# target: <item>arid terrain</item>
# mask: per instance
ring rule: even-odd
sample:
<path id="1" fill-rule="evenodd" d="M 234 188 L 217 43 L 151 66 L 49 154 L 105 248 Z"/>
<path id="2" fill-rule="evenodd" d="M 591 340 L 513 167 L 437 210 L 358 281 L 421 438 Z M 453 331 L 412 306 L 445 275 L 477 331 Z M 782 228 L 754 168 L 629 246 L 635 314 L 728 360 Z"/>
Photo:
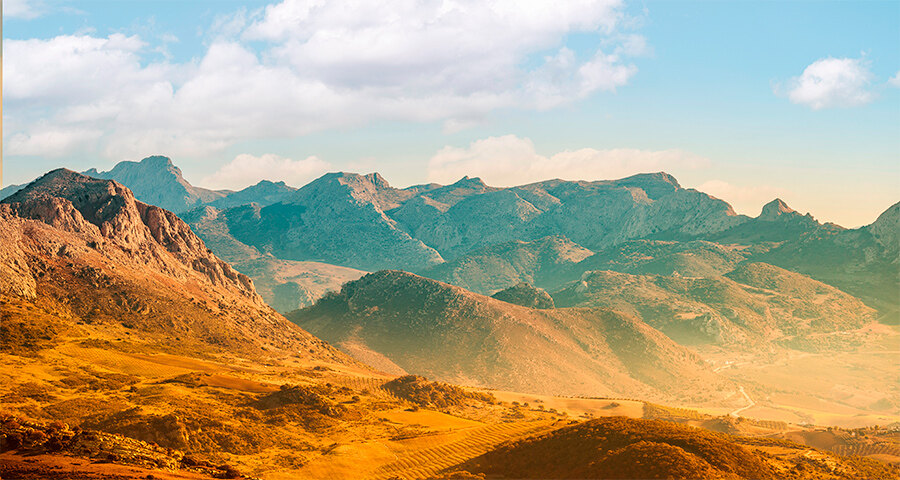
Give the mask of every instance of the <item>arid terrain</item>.
<path id="1" fill-rule="evenodd" d="M 289 262 L 278 270 L 285 280 L 305 267 L 322 277 L 315 304 L 284 317 L 263 301 L 251 280 L 220 259 L 176 214 L 142 202 L 120 183 L 57 169 L 0 202 L 0 342 L 0 441 L 0 477 L 5 478 L 403 478 L 716 478 L 875 479 L 900 477 L 900 416 L 895 368 L 897 327 L 877 322 L 875 310 L 836 288 L 767 264 L 716 261 L 724 275 L 708 278 L 591 269 L 577 285 L 562 281 L 552 293 L 519 281 L 490 297 L 411 273 L 384 270 L 374 274 Z M 555 239 L 539 249 L 568 252 L 557 273 L 593 257 Z M 690 336 L 699 317 L 719 329 Z"/>

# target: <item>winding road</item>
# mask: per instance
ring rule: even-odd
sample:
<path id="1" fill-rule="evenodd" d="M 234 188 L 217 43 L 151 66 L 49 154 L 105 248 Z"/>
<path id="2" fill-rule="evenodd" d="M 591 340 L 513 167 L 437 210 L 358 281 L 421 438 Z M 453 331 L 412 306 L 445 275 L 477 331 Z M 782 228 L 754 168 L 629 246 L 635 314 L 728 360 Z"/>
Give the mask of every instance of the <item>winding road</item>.
<path id="1" fill-rule="evenodd" d="M 749 396 L 746 392 L 743 386 L 739 386 L 739 391 L 744 397 L 747 401 L 749 405 L 736 409 L 728 414 L 733 417 L 739 417 L 740 413 L 756 405 L 756 404 Z"/>

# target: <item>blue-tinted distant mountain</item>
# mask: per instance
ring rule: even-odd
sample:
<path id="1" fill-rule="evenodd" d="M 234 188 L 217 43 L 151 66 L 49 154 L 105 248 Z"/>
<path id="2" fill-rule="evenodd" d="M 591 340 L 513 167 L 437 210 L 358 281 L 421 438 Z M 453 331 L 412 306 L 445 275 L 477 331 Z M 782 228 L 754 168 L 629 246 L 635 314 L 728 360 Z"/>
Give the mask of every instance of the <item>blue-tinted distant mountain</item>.
<path id="1" fill-rule="evenodd" d="M 221 211 L 211 206 L 207 206 L 182 214 L 182 217 L 213 251 L 237 270 L 253 279 L 256 289 L 266 302 L 280 313 L 311 305 L 329 291 L 339 291 L 343 283 L 357 279 L 367 272 L 319 262 L 286 260 L 277 258 L 270 254 L 264 254 L 254 247 L 243 243 L 233 237 L 228 230 L 228 222 L 220 217 Z M 254 204 L 238 211 L 256 211 L 260 205 Z"/>
<path id="2" fill-rule="evenodd" d="M 759 216 L 711 236 L 706 239 L 723 243 L 739 243 L 743 244 L 765 242 L 781 242 L 787 240 L 793 240 L 804 234 L 821 229 L 836 231 L 844 230 L 839 226 L 831 223 L 821 224 L 810 214 L 803 215 L 787 206 L 781 199 L 775 199 L 764 206 Z"/>
<path id="3" fill-rule="evenodd" d="M 85 175 L 96 178 L 114 180 L 132 190 L 138 200 L 178 213 L 224 198 L 231 191 L 215 191 L 193 186 L 183 178 L 181 170 L 172 163 L 170 158 L 162 156 L 150 156 L 138 162 L 125 161 L 118 163 L 112 170 L 101 172 L 94 168 L 84 172 Z"/>
<path id="4" fill-rule="evenodd" d="M 255 203 L 265 206 L 284 201 L 288 199 L 297 189 L 287 185 L 282 181 L 275 182 L 264 180 L 256 184 L 232 193 L 208 203 L 208 205 L 221 209 L 229 208 L 248 204 Z"/>
<path id="5" fill-rule="evenodd" d="M 588 249 L 600 249 L 634 238 L 684 239 L 717 234 L 748 221 L 748 217 L 736 214 L 727 203 L 696 190 L 682 188 L 672 176 L 663 173 L 637 175 L 619 180 L 589 182 L 553 180 L 504 189 L 484 188 L 482 193 L 466 195 L 450 206 L 425 193 L 413 200 L 421 218 L 418 223 L 412 221 L 405 207 L 390 213 L 417 238 L 438 251 L 445 259 L 452 259 L 482 247 L 514 240 L 530 241 L 552 235 L 561 235 Z"/>
<path id="6" fill-rule="evenodd" d="M 828 225 L 797 236 L 754 256 L 756 260 L 773 264 L 808 275 L 820 281 L 833 285 L 866 301 L 869 305 L 878 309 L 883 321 L 894 324 L 900 323 L 900 202 L 891 206 L 870 225 L 850 230 Z"/>
<path id="7" fill-rule="evenodd" d="M 374 270 L 385 267 L 419 270 L 443 262 L 441 256 L 433 249 L 408 234 L 385 211 L 397 208 L 405 201 L 417 194 L 415 189 L 394 189 L 378 174 L 362 175 L 347 173 L 330 173 L 293 192 L 284 202 L 267 206 L 249 205 L 228 209 L 217 215 L 220 227 L 239 242 L 284 260 L 322 262 L 364 270 Z"/>
<path id="8" fill-rule="evenodd" d="M 12 184 L 14 185 L 9 185 L 1 189 L 0 190 L 0 200 L 8 197 L 25 187 L 27 185 L 21 184 L 23 185 L 18 185 Z"/>
<path id="9" fill-rule="evenodd" d="M 488 295 L 523 282 L 547 289 L 554 289 L 575 278 L 578 274 L 573 273 L 578 263 L 591 256 L 593 252 L 561 236 L 551 236 L 528 242 L 517 240 L 501 243 L 480 249 L 422 272 L 424 276 L 460 286 L 474 292 Z"/>

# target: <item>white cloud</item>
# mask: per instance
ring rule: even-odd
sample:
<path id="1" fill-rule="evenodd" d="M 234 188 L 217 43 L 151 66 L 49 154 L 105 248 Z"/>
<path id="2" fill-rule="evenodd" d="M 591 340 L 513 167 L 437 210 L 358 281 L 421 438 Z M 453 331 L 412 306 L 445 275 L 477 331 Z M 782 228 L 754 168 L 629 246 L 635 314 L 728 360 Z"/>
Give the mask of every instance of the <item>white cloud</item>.
<path id="1" fill-rule="evenodd" d="M 32 0 L 3 0 L 3 15 L 7 18 L 33 19 L 39 17 L 44 14 L 45 8 L 43 2 Z"/>
<path id="2" fill-rule="evenodd" d="M 571 180 L 597 180 L 621 178 L 637 173 L 700 168 L 709 164 L 708 159 L 680 150 L 653 151 L 634 149 L 618 149 L 600 150 L 589 148 L 560 152 L 548 157 L 538 153 L 530 139 L 507 135 L 474 141 L 466 148 L 447 146 L 439 151 L 430 159 L 428 167 L 428 181 L 448 184 L 466 175 L 480 177 L 488 184 L 500 186 L 520 185 L 555 178 Z"/>
<path id="3" fill-rule="evenodd" d="M 46 130 L 100 132 L 76 144 L 82 154 L 99 154 L 111 159 L 132 158 L 160 150 L 177 157 L 210 157 L 241 140 L 294 137 L 328 129 L 352 127 L 378 121 L 442 122 L 449 133 L 481 123 L 493 111 L 504 109 L 547 109 L 573 102 L 599 91 L 612 91 L 626 84 L 637 70 L 627 59 L 645 48 L 642 36 L 619 31 L 624 23 L 621 0 L 585 0 L 563 3 L 465 0 L 450 2 L 408 0 L 383 4 L 285 0 L 255 12 L 240 11 L 214 20 L 207 49 L 201 57 L 179 65 L 158 55 L 164 45 L 150 45 L 139 36 L 61 36 L 49 39 L 9 40 L 4 43 L 7 136 L 35 146 L 26 150 L 40 156 L 38 136 Z M 603 47 L 582 58 L 564 46 L 568 35 L 579 32 L 595 34 Z"/>
<path id="4" fill-rule="evenodd" d="M 888 83 L 893 86 L 896 87 L 900 88 L 900 71 L 898 71 L 894 76 L 889 79 Z"/>
<path id="5" fill-rule="evenodd" d="M 709 180 L 700 185 L 697 189 L 730 203 L 736 212 L 756 217 L 761 210 L 762 206 L 776 198 L 793 198 L 793 192 L 783 188 L 764 185 L 745 186 L 737 185 L 721 180 Z"/>
<path id="6" fill-rule="evenodd" d="M 849 107 L 861 105 L 870 102 L 873 98 L 873 94 L 869 89 L 873 76 L 866 61 L 862 58 L 857 59 L 849 58 L 836 58 L 828 57 L 814 62 L 805 68 L 801 75 L 790 80 L 787 85 L 787 95 L 791 102 L 808 106 L 815 110 L 834 107 Z"/>
<path id="7" fill-rule="evenodd" d="M 62 128 L 48 127 L 46 128 L 35 128 L 29 135 L 19 134 L 14 135 L 7 140 L 6 154 L 11 155 L 41 155 L 49 157 L 61 157 L 74 150 L 88 146 L 102 136 L 102 131 L 78 128 Z"/>
<path id="8" fill-rule="evenodd" d="M 293 186 L 302 186 L 317 177 L 325 173 L 331 168 L 330 164 L 314 156 L 299 160 L 294 160 L 272 154 L 266 154 L 259 156 L 255 156 L 248 154 L 241 154 L 214 173 L 202 179 L 200 184 L 210 188 L 238 190 L 257 183 L 263 180 L 282 181 Z"/>

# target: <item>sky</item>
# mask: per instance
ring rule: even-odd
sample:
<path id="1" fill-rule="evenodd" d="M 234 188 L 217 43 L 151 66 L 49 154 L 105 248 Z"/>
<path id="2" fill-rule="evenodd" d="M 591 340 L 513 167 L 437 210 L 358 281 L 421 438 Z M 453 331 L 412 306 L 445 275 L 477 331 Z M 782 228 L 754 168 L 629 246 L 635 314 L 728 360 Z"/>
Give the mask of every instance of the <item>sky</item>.
<path id="1" fill-rule="evenodd" d="M 779 196 L 796 210 L 851 228 L 867 224 L 900 198 L 900 2 L 601 1 L 429 0 L 355 1 L 120 0 L 112 1 L 4 0 L 3 5 L 3 183 L 25 183 L 56 167 L 108 170 L 119 161 L 169 155 L 191 183 L 208 188 L 240 189 L 267 178 L 299 187 L 328 171 L 380 172 L 392 185 L 401 187 L 428 182 L 451 183 L 466 175 L 499 187 L 554 178 L 589 180 L 614 179 L 642 172 L 667 171 L 684 185 L 729 201 L 739 213 L 756 216 L 763 204 Z"/>

